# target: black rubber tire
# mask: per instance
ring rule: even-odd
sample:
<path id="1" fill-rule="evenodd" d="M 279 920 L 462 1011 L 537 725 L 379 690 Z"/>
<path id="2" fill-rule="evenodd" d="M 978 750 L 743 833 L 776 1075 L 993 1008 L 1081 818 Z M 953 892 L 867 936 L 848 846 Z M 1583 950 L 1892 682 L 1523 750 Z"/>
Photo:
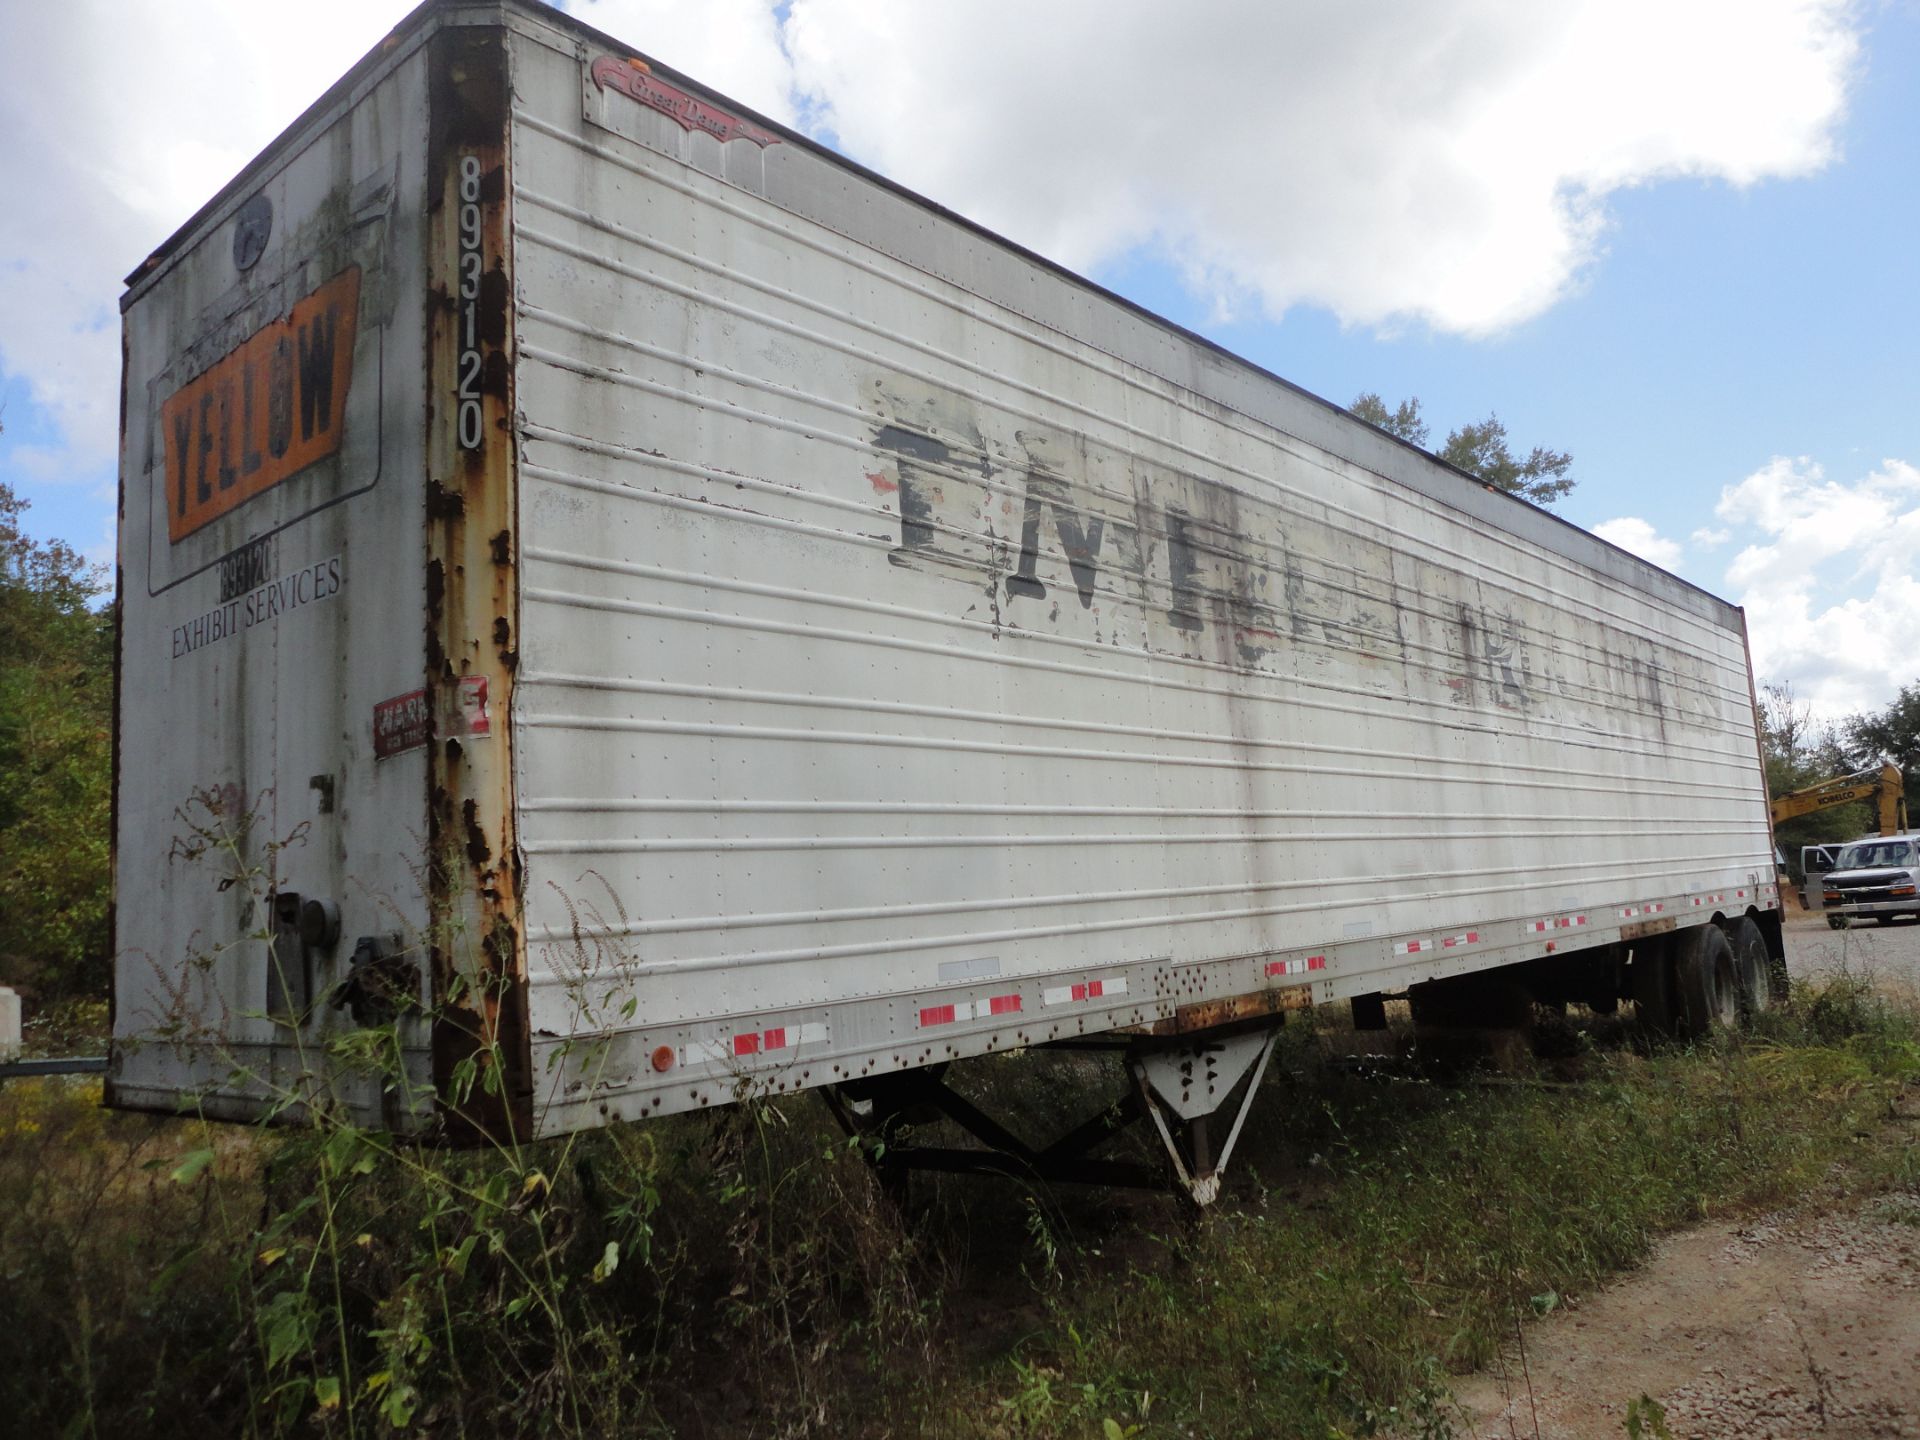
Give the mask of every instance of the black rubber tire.
<path id="1" fill-rule="evenodd" d="M 1671 946 L 1665 939 L 1652 939 L 1635 945 L 1628 977 L 1631 996 L 1635 1003 L 1642 1026 L 1654 1034 L 1670 1037 L 1677 1033 L 1677 1008 L 1675 1000 Z"/>
<path id="2" fill-rule="evenodd" d="M 1741 916 L 1730 923 L 1728 930 L 1734 956 L 1736 983 L 1741 1020 L 1745 1022 L 1768 1009 L 1772 1001 L 1771 957 L 1759 925 L 1749 916 Z"/>
<path id="3" fill-rule="evenodd" d="M 1844 928 L 1846 923 L 1843 916 L 1827 916 L 1827 923 L 1830 929 L 1837 931 Z"/>
<path id="4" fill-rule="evenodd" d="M 1707 924 L 1682 932 L 1676 948 L 1674 972 L 1681 1032 L 1685 1039 L 1703 1039 L 1717 1028 L 1732 1029 L 1738 1026 L 1740 1018 L 1739 992 L 1733 946 L 1719 925 Z"/>

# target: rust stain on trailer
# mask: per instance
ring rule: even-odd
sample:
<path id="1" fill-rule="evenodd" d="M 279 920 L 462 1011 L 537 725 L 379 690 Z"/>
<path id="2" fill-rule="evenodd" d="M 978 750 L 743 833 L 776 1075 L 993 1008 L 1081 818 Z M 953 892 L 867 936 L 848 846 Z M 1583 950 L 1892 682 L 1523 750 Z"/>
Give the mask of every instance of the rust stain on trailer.
<path id="1" fill-rule="evenodd" d="M 1144 1026 L 1145 1033 L 1156 1035 L 1184 1034 L 1213 1028 L 1245 1019 L 1304 1010 L 1312 1006 L 1311 986 L 1289 986 L 1185 1005 L 1177 1008 L 1172 1016 Z"/>
<path id="2" fill-rule="evenodd" d="M 507 123 L 510 95 L 504 34 L 496 30 L 442 31 L 431 41 L 429 162 L 429 403 L 427 408 L 428 698 L 431 715 L 452 716 L 468 693 L 485 695 L 503 717 L 511 713 L 517 585 L 511 537 L 516 505 L 512 417 Z M 451 729 L 429 751 L 429 887 L 434 1007 L 432 1066 L 444 1127 L 454 1139 L 524 1139 L 532 1135 L 532 1072 L 522 914 L 522 875 L 513 822 L 511 725 Z"/>
<path id="3" fill-rule="evenodd" d="M 1621 940 L 1629 940 L 1676 930 L 1676 918 L 1669 916 L 1647 921 L 1631 923 L 1622 926 L 1620 932 Z"/>

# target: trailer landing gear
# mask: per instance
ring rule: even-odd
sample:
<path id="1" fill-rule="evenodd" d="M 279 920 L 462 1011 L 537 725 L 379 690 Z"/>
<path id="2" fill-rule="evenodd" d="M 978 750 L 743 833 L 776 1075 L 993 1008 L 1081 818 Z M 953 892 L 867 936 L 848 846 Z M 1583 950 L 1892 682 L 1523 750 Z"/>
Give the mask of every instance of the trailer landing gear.
<path id="1" fill-rule="evenodd" d="M 1091 1153 L 1144 1116 L 1152 1121 L 1179 1191 L 1200 1208 L 1213 1203 L 1276 1041 L 1279 1029 L 1271 1026 L 1211 1037 L 1089 1039 L 1057 1048 L 1122 1050 L 1131 1086 L 1103 1110 L 1044 1146 L 1030 1145 L 945 1084 L 945 1065 L 852 1081 L 820 1091 L 846 1133 L 869 1141 L 865 1151 L 889 1194 L 904 1200 L 906 1175 L 913 1170 L 1000 1175 L 1048 1182 L 1163 1189 L 1168 1181 L 1165 1169 L 1139 1162 L 1097 1157 Z M 943 1117 L 978 1142 L 977 1146 L 946 1146 L 922 1143 L 911 1134 L 917 1126 Z M 1209 1122 L 1237 1097 L 1226 1137 L 1216 1152 Z"/>
<path id="2" fill-rule="evenodd" d="M 1218 1197 L 1222 1177 L 1256 1093 L 1279 1032 L 1275 1028 L 1209 1041 L 1201 1041 L 1173 1049 L 1157 1049 L 1129 1055 L 1128 1068 L 1170 1160 L 1177 1180 L 1197 1206 L 1207 1206 Z M 1247 1081 L 1225 1141 L 1216 1160 L 1210 1150 L 1209 1118 L 1222 1107 L 1243 1079 Z M 1177 1140 L 1168 1117 L 1182 1127 Z"/>

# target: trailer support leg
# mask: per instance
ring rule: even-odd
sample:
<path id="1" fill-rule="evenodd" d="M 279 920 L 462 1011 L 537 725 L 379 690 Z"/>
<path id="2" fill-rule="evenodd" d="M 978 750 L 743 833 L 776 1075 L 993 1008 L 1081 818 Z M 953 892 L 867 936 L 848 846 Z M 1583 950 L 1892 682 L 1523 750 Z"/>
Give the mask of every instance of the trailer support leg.
<path id="1" fill-rule="evenodd" d="M 1134 1054 L 1128 1062 L 1137 1090 L 1174 1168 L 1176 1178 L 1196 1205 L 1206 1206 L 1218 1198 L 1224 1172 L 1250 1110 L 1279 1033 L 1275 1028 L 1172 1049 L 1158 1049 Z M 1216 1160 L 1212 1154 L 1208 1120 L 1245 1080 L 1230 1130 Z M 1170 1119 L 1182 1129 L 1177 1140 Z"/>

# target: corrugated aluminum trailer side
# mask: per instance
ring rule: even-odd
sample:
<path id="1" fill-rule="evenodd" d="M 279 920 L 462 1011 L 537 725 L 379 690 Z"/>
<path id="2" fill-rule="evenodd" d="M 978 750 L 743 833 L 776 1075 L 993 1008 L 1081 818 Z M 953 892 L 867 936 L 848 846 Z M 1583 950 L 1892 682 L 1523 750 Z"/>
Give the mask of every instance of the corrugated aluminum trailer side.
<path id="1" fill-rule="evenodd" d="M 416 1070 L 480 1127 L 541 1133 L 723 1102 L 745 1091 L 874 1086 L 970 1054 L 1078 1037 L 1184 1034 L 1509 965 L 1584 956 L 1618 980 L 1634 946 L 1775 905 L 1743 627 L 1738 610 L 1550 516 L 1503 496 L 537 4 L 426 6 L 169 248 L 130 292 L 121 729 L 119 1102 L 160 1103 L 211 1084 L 228 1114 L 261 1108 L 260 1091 L 214 1083 L 228 1037 L 295 1077 L 357 1014 L 326 1006 L 385 956 L 417 955 L 427 1013 L 400 1019 Z M 229 273 L 247 203 L 330 153 L 397 95 L 385 280 L 363 286 L 340 456 L 370 455 L 384 488 L 329 454 L 172 540 L 162 411 L 195 405 L 340 268 L 311 263 L 271 293 Z M 279 893 L 338 903 L 341 939 L 278 933 L 307 980 L 305 1010 L 267 994 L 258 916 L 162 884 L 171 806 L 213 780 L 311 823 L 307 846 L 274 852 Z M 160 662 L 182 605 L 143 588 L 154 555 L 198 584 L 266 535 L 279 565 L 337 549 L 348 582 L 319 607 Z M 357 237 L 358 149 L 309 187 L 345 237 Z M 225 947 L 212 970 L 179 961 L 197 933 Z M 309 777 L 330 777 L 338 811 L 307 814 Z M 189 1030 L 166 1028 L 164 999 L 187 987 Z M 218 708 L 171 681 L 214 676 Z M 185 728 L 199 749 L 160 753 Z"/>
<path id="2" fill-rule="evenodd" d="M 513 21 L 511 145 L 521 587 L 515 807 L 524 856 L 534 1075 L 554 1077 L 536 1109 L 547 1130 L 724 1101 L 743 1084 L 798 1089 L 1115 1028 L 1199 1026 L 1597 945 L 1775 903 L 1740 612 L 1562 522 L 1506 497 L 566 21 L 526 11 Z"/>

